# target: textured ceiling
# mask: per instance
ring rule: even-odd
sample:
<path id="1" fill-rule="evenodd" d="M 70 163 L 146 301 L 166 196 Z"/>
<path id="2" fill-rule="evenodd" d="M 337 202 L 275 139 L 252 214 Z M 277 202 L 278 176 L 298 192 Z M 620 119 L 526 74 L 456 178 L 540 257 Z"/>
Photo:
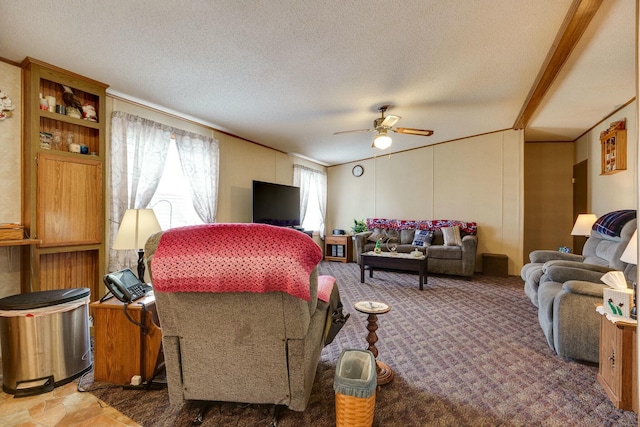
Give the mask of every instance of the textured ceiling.
<path id="1" fill-rule="evenodd" d="M 109 84 L 111 93 L 173 111 L 260 144 L 331 165 L 512 127 L 525 101 L 570 6 L 572 0 L 471 0 L 459 1 L 407 0 L 396 3 L 376 0 L 336 1 L 249 1 L 117 0 L 93 2 L 81 1 L 3 0 L 0 4 L 0 57 L 19 62 L 27 55 Z M 579 45 L 534 119 L 530 138 L 549 133 L 556 140 L 573 138 L 634 96 L 635 2 L 628 0 L 605 1 L 587 32 L 589 43 Z M 381 104 L 392 104 L 389 113 L 403 117 L 397 126 L 431 129 L 436 133 L 430 137 L 393 134 L 393 146 L 384 152 L 370 147 L 373 133 L 332 134 L 337 131 L 370 128 Z"/>

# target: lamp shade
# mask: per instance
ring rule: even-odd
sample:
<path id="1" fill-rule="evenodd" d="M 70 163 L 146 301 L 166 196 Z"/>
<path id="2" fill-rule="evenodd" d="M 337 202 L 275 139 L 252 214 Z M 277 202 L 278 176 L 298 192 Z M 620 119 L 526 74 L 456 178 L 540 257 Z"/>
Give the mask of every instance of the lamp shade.
<path id="1" fill-rule="evenodd" d="M 579 214 L 570 235 L 579 236 L 589 236 L 593 225 L 597 221 L 597 216 L 594 214 Z"/>
<path id="2" fill-rule="evenodd" d="M 637 229 L 633 235 L 623 253 L 621 256 L 620 260 L 626 263 L 631 264 L 638 265 L 638 255 L 637 251 L 638 247 L 637 236 Z"/>
<path id="3" fill-rule="evenodd" d="M 374 146 L 379 149 L 385 149 L 390 147 L 392 142 L 392 138 L 385 134 L 380 134 L 375 137 L 373 143 Z"/>
<path id="4" fill-rule="evenodd" d="M 162 230 L 152 209 L 127 209 L 124 215 L 121 223 L 114 243 L 112 248 L 120 250 L 129 249 L 143 249 L 148 238 L 155 233 Z"/>

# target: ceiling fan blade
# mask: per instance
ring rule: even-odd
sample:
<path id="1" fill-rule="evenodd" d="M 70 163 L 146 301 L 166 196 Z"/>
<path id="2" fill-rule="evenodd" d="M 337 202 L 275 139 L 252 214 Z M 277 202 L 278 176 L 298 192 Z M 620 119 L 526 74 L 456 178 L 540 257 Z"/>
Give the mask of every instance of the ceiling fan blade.
<path id="1" fill-rule="evenodd" d="M 360 129 L 358 130 L 353 130 L 334 132 L 333 135 L 344 134 L 344 133 L 363 132 L 372 132 L 376 130 L 374 129 Z"/>
<path id="2" fill-rule="evenodd" d="M 412 135 L 425 136 L 429 136 L 433 135 L 434 132 L 432 130 L 428 130 L 409 128 L 403 128 L 399 127 L 391 130 L 397 133 L 399 133 Z"/>
<path id="3" fill-rule="evenodd" d="M 380 123 L 380 126 L 387 127 L 391 127 L 397 123 L 401 118 L 400 116 L 390 115 L 387 116 L 383 118 L 385 119 Z"/>

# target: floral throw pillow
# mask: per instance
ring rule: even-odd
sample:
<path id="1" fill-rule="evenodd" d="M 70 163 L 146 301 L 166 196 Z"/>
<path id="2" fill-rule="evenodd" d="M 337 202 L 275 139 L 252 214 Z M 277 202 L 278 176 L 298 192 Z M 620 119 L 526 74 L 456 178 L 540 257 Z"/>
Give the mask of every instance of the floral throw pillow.
<path id="1" fill-rule="evenodd" d="M 430 245 L 432 241 L 433 237 L 433 232 L 428 230 L 416 230 L 412 244 L 412 245 L 416 246 L 420 246 L 422 247 Z"/>
<path id="2" fill-rule="evenodd" d="M 461 246 L 461 239 L 460 230 L 458 226 L 452 227 L 443 227 L 441 230 L 443 235 L 444 245 L 447 246 Z"/>

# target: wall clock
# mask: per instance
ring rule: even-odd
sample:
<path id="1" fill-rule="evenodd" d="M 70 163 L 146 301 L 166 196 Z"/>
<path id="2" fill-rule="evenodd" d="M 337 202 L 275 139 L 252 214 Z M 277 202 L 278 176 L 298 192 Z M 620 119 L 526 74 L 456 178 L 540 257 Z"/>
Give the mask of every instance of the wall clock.
<path id="1" fill-rule="evenodd" d="M 352 174 L 356 177 L 358 177 L 362 176 L 364 172 L 364 168 L 360 165 L 355 165 L 352 170 Z"/>

